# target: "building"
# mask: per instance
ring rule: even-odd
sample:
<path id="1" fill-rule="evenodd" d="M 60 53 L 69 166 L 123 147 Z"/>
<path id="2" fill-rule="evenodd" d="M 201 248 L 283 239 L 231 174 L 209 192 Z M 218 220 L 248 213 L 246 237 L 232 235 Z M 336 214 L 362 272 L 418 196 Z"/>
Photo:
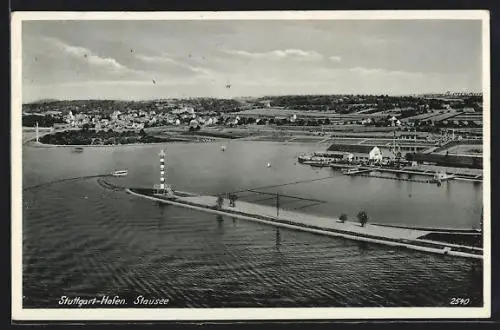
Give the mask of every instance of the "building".
<path id="1" fill-rule="evenodd" d="M 261 103 L 259 104 L 263 104 L 261 105 L 267 108 L 271 107 L 271 101 L 269 100 L 264 100 L 259 102 Z"/>
<path id="2" fill-rule="evenodd" d="M 354 154 L 349 152 L 335 151 L 327 151 L 325 152 L 316 152 L 312 155 L 316 158 L 323 158 L 331 160 L 339 160 L 352 162 L 354 158 Z"/>
<path id="3" fill-rule="evenodd" d="M 190 121 L 189 126 L 191 128 L 198 128 L 200 125 L 198 121 L 194 119 Z"/>
<path id="4" fill-rule="evenodd" d="M 396 158 L 396 155 L 392 152 L 388 150 L 382 150 L 376 146 L 369 152 L 368 156 L 368 160 L 376 163 L 380 163 L 387 160 L 392 160 Z"/>
<path id="5" fill-rule="evenodd" d="M 392 116 L 389 120 L 391 124 L 391 126 L 400 126 L 401 124 L 400 120 L 399 120 L 394 116 Z"/>
<path id="6" fill-rule="evenodd" d="M 115 121 L 119 119 L 120 115 L 122 114 L 121 112 L 117 110 L 118 111 L 114 111 L 110 116 L 111 119 Z"/>
<path id="7" fill-rule="evenodd" d="M 194 108 L 190 107 L 184 107 L 180 109 L 176 109 L 171 112 L 174 114 L 187 114 L 194 115 L 195 113 L 195 112 Z"/>
<path id="8" fill-rule="evenodd" d="M 368 159 L 371 161 L 377 162 L 381 162 L 383 157 L 381 150 L 376 146 L 369 152 Z"/>

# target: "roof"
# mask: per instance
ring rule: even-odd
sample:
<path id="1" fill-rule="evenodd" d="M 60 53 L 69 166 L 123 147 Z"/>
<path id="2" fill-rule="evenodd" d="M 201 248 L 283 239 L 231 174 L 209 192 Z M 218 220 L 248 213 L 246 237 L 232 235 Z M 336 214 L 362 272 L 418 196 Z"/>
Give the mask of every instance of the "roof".
<path id="1" fill-rule="evenodd" d="M 353 154 L 352 152 L 338 151 L 319 151 L 321 152 L 316 152 L 318 153 L 334 155 L 346 155 Z"/>

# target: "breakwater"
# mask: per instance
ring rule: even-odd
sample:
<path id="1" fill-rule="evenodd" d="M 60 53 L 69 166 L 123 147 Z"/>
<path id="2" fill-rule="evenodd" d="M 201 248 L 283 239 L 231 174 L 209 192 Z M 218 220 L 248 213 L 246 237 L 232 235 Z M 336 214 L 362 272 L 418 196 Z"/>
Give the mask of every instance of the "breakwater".
<path id="1" fill-rule="evenodd" d="M 327 219 L 311 215 L 285 210 L 280 211 L 280 216 L 273 216 L 274 208 L 242 202 L 238 202 L 236 207 L 229 207 L 223 206 L 219 209 L 215 206 L 216 196 L 210 196 L 176 196 L 172 198 L 167 198 L 156 194 L 150 189 L 142 189 L 126 188 L 127 193 L 154 201 L 211 213 L 258 222 L 269 225 L 324 235 L 340 237 L 348 239 L 405 248 L 439 254 L 469 258 L 482 259 L 482 250 L 469 246 L 439 242 L 430 240 L 418 240 L 432 232 L 409 229 L 380 227 L 375 225 L 368 225 L 362 228 L 357 224 L 348 222 L 339 223 L 332 219 Z"/>
<path id="2" fill-rule="evenodd" d="M 55 180 L 38 184 L 30 186 L 24 187 L 23 186 L 23 191 L 39 188 L 49 185 L 66 182 L 70 181 L 74 181 L 87 179 L 96 178 L 102 178 L 111 176 L 111 174 L 100 174 L 98 175 L 80 176 L 68 178 L 60 179 Z M 107 181 L 103 180 L 101 181 L 107 183 Z"/>

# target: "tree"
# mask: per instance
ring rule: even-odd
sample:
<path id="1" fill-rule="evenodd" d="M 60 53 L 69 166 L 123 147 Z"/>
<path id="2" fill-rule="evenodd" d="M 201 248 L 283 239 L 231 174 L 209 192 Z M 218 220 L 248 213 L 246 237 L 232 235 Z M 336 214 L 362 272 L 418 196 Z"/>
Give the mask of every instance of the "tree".
<path id="1" fill-rule="evenodd" d="M 340 222 L 343 223 L 346 221 L 347 221 L 348 217 L 347 214 L 343 213 L 342 213 L 339 218 Z"/>
<path id="2" fill-rule="evenodd" d="M 357 218 L 361 225 L 361 227 L 364 227 L 366 224 L 368 220 L 368 216 L 366 212 L 365 211 L 361 211 L 357 214 Z"/>
<path id="3" fill-rule="evenodd" d="M 88 132 L 91 126 L 89 123 L 86 123 L 82 125 L 82 131 L 84 132 Z"/>
<path id="4" fill-rule="evenodd" d="M 415 157 L 414 153 L 407 153 L 405 156 L 406 160 L 409 161 L 414 161 Z"/>
<path id="5" fill-rule="evenodd" d="M 230 195 L 229 193 L 229 197 L 230 205 L 231 207 L 235 207 L 235 202 L 237 198 L 236 194 L 231 193 Z"/>
<path id="6" fill-rule="evenodd" d="M 217 209 L 221 209 L 223 205 L 224 200 L 223 196 L 219 194 L 217 197 L 216 203 L 216 207 Z"/>

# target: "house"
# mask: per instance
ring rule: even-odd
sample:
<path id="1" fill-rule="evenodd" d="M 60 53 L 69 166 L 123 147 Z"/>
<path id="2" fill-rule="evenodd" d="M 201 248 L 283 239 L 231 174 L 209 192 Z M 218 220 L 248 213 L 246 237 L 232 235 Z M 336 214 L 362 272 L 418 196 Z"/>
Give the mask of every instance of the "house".
<path id="1" fill-rule="evenodd" d="M 195 128 L 199 126 L 199 122 L 196 120 L 194 119 L 190 121 L 189 126 L 193 128 Z"/>
<path id="2" fill-rule="evenodd" d="M 396 159 L 396 155 L 392 152 L 387 150 L 382 150 L 376 146 L 369 152 L 368 157 L 369 161 L 372 161 L 376 163 L 380 163 L 384 160 Z"/>
<path id="3" fill-rule="evenodd" d="M 122 113 L 119 111 L 114 111 L 111 115 L 110 117 L 111 119 L 116 121 Z"/>
<path id="4" fill-rule="evenodd" d="M 366 125 L 372 124 L 373 122 L 374 121 L 370 118 L 365 118 L 367 119 L 363 119 L 361 122 L 361 124 Z"/>
<path id="5" fill-rule="evenodd" d="M 369 152 L 368 159 L 371 161 L 378 162 L 382 161 L 383 156 L 381 150 L 376 146 Z"/>
<path id="6" fill-rule="evenodd" d="M 392 116 L 389 120 L 389 121 L 391 124 L 391 126 L 397 126 L 401 125 L 401 122 L 394 116 Z"/>

